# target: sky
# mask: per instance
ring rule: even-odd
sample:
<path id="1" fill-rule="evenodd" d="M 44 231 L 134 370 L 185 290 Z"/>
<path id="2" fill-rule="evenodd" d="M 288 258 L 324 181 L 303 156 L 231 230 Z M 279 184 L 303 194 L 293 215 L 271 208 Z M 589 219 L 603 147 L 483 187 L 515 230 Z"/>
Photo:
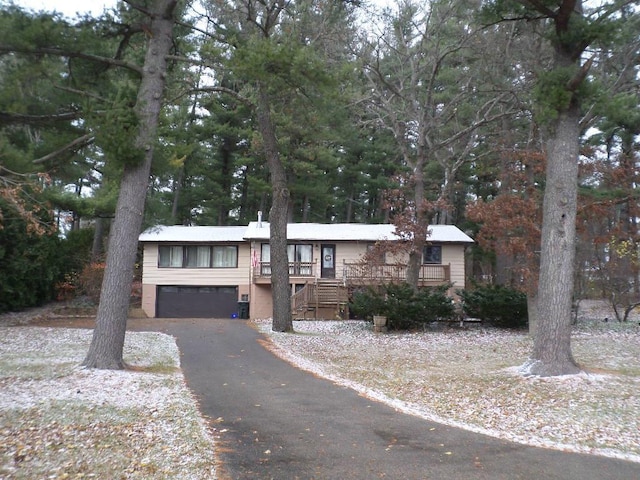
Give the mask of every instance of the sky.
<path id="1" fill-rule="evenodd" d="M 105 7 L 109 8 L 116 5 L 117 0 L 13 0 L 13 3 L 21 7 L 35 10 L 37 11 L 42 10 L 51 11 L 55 10 L 70 18 L 75 17 L 76 13 L 91 13 L 95 15 L 101 14 Z M 1 3 L 10 3 L 7 1 Z"/>
<path id="2" fill-rule="evenodd" d="M 110 8 L 116 5 L 117 0 L 13 0 L 14 3 L 24 8 L 32 9 L 38 11 L 42 10 L 51 11 L 55 10 L 62 13 L 69 18 L 75 17 L 76 13 L 90 13 L 96 15 L 101 14 L 105 7 Z M 382 5 L 387 2 L 384 0 L 378 0 L 373 3 Z M 10 2 L 12 0 L 0 0 L 0 5 Z"/>

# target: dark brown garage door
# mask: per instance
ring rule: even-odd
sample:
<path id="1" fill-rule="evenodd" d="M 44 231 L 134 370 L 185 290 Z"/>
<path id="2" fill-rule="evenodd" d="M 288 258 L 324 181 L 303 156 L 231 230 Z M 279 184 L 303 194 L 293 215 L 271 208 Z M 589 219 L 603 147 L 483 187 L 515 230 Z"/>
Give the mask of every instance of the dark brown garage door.
<path id="1" fill-rule="evenodd" d="M 238 287 L 192 286 L 158 286 L 157 297 L 157 316 L 164 318 L 229 318 L 238 313 Z"/>

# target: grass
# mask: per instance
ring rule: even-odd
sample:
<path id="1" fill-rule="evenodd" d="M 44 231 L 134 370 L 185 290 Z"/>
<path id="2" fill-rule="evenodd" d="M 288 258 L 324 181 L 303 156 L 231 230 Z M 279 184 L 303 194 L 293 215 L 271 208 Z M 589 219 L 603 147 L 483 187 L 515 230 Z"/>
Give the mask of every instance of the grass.
<path id="1" fill-rule="evenodd" d="M 370 325 L 362 322 L 296 322 L 294 326 L 302 335 L 288 335 L 271 332 L 266 324 L 259 324 L 261 331 L 270 336 L 279 354 L 300 365 L 377 398 L 382 398 L 398 408 L 418 413 L 426 418 L 528 444 L 542 445 L 619 457 L 640 461 L 640 329 L 636 324 L 616 325 L 611 329 L 589 327 L 577 330 L 572 341 L 575 357 L 588 374 L 544 379 L 535 377 L 525 378 L 517 373 L 517 368 L 525 363 L 532 349 L 532 339 L 524 332 L 513 332 L 482 328 L 436 332 L 374 334 Z"/>
<path id="2" fill-rule="evenodd" d="M 88 348 L 91 337 L 91 331 L 24 327 L 1 329 L 0 356 L 0 479 L 7 480 L 89 478 L 169 480 L 174 478 L 198 480 L 215 479 L 213 443 L 179 369 L 177 348 L 172 337 L 155 333 L 128 333 L 125 348 L 125 361 L 133 367 L 127 371 L 100 371 L 83 369 L 78 366 Z"/>

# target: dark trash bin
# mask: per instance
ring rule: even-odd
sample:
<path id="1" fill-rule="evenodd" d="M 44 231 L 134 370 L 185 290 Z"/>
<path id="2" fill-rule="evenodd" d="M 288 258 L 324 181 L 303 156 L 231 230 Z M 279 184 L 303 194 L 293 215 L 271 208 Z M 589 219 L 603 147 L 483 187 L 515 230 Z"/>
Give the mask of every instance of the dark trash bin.
<path id="1" fill-rule="evenodd" d="M 249 319 L 249 302 L 247 301 L 239 301 L 238 304 L 238 318 L 243 319 Z"/>

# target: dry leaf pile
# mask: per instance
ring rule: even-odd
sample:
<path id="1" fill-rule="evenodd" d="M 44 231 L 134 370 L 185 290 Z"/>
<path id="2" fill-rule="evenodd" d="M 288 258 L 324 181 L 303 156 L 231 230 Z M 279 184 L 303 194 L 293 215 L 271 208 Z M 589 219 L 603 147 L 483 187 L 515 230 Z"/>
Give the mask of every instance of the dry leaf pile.
<path id="1" fill-rule="evenodd" d="M 213 444 L 179 369 L 178 350 L 172 337 L 155 333 L 127 333 L 124 360 L 135 369 L 128 371 L 103 371 L 82 369 L 79 365 L 88 349 L 92 332 L 88 330 L 28 327 L 0 328 L 0 479 L 177 479 L 215 479 Z"/>
<path id="2" fill-rule="evenodd" d="M 293 335 L 271 332 L 269 321 L 257 321 L 258 327 L 273 340 L 276 353 L 303 368 L 391 404 L 397 408 L 432 420 L 523 443 L 598 454 L 640 461 L 640 328 L 637 321 L 628 324 L 593 322 L 584 322 L 575 331 L 572 342 L 574 356 L 585 370 L 583 374 L 553 378 L 524 377 L 517 372 L 532 350 L 532 341 L 526 333 L 503 331 L 480 327 L 432 332 L 376 334 L 369 323 L 356 321 L 334 322 L 295 321 Z"/>

